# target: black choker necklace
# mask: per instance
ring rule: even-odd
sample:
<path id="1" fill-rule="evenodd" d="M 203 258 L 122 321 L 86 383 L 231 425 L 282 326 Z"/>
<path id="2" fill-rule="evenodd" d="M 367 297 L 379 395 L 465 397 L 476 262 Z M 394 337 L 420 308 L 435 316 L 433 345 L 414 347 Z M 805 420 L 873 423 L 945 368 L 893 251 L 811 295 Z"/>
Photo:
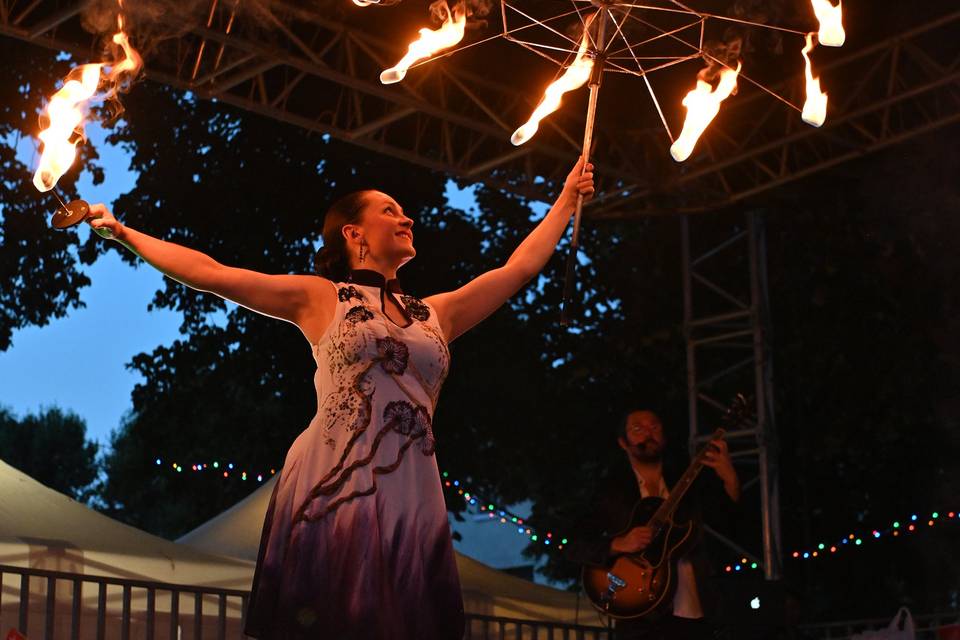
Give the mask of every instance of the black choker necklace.
<path id="1" fill-rule="evenodd" d="M 348 275 L 347 282 L 367 286 L 377 287 L 395 294 L 403 294 L 398 279 L 387 280 L 383 275 L 376 271 L 368 269 L 354 269 Z"/>

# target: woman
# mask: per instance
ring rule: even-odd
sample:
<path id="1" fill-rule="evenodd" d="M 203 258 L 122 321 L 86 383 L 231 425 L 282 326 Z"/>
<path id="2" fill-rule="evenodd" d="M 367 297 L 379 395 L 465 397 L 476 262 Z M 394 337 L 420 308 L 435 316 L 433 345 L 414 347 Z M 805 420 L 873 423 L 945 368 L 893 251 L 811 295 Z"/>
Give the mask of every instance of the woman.
<path id="1" fill-rule="evenodd" d="M 399 268 L 415 256 L 411 220 L 389 195 L 376 191 L 355 192 L 336 202 L 325 216 L 323 231 L 324 245 L 314 262 L 320 276 L 270 275 L 224 266 L 202 253 L 146 235 L 120 224 L 102 204 L 92 206 L 91 226 L 103 237 L 115 239 L 166 275 L 194 289 L 213 293 L 260 313 L 297 324 L 309 343 L 318 367 L 314 378 L 319 411 L 289 449 L 268 507 L 247 618 L 246 634 L 258 638 L 294 639 L 461 640 L 463 633 L 463 604 L 434 448 L 432 416 L 449 363 L 447 344 L 491 314 L 543 268 L 564 231 L 579 195 L 593 196 L 592 166 L 580 160 L 570 173 L 554 206 L 503 266 L 483 274 L 461 288 L 421 300 L 402 293 L 395 277 Z"/>

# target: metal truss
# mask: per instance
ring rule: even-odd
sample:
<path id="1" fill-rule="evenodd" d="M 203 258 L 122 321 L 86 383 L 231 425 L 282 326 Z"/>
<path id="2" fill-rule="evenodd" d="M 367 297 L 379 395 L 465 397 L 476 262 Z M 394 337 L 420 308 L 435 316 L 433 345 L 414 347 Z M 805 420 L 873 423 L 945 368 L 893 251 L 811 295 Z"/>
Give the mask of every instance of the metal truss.
<path id="1" fill-rule="evenodd" d="M 711 437 L 721 413 L 737 392 L 752 397 L 754 414 L 744 426 L 726 434 L 732 457 L 741 477 L 743 500 L 750 500 L 759 493 L 762 554 L 752 553 L 747 549 L 757 543 L 731 540 L 712 530 L 707 530 L 739 554 L 761 564 L 768 580 L 781 578 L 781 549 L 777 442 L 773 408 L 773 389 L 766 273 L 765 237 L 762 217 L 754 212 L 730 221 L 730 216 L 682 217 L 682 236 L 684 295 L 684 322 L 687 351 L 689 445 L 691 453 Z M 699 225 L 695 237 L 691 230 L 691 224 Z"/>
<path id="2" fill-rule="evenodd" d="M 469 181 L 487 181 L 533 198 L 544 198 L 553 185 L 563 180 L 579 150 L 582 122 L 554 117 L 539 141 L 517 149 L 508 141 L 517 123 L 529 113 L 537 96 L 444 60 L 415 69 L 406 82 L 388 88 L 377 81 L 380 71 L 391 65 L 398 53 L 398 40 L 375 36 L 361 15 L 334 10 L 282 2 L 263 3 L 255 15 L 236 13 L 237 4 L 228 0 L 211 0 L 209 15 L 183 34 L 147 42 L 143 50 L 148 78 L 266 116 Z M 0 34 L 89 58 L 98 40 L 81 29 L 81 18 L 88 0 L 0 0 Z M 610 172 L 610 179 L 629 180 L 639 174 L 621 141 L 608 136 L 601 143 L 619 168 Z"/>
<path id="3" fill-rule="evenodd" d="M 517 125 L 526 119 L 539 96 L 522 74 L 492 72 L 485 60 L 526 62 L 511 43 L 495 42 L 414 68 L 404 83 L 387 87 L 376 81 L 381 70 L 391 65 L 401 47 L 381 14 L 343 8 L 350 3 L 323 0 L 307 5 L 281 1 L 258 4 L 257 11 L 242 11 L 237 0 L 210 0 L 209 10 L 190 28 L 182 27 L 175 37 L 150 38 L 148 28 L 142 46 L 149 78 L 381 153 L 468 181 L 484 181 L 531 198 L 548 199 L 579 151 L 583 122 L 573 96 L 570 108 L 547 119 L 538 137 L 518 149 L 508 139 Z M 758 90 L 728 101 L 691 161 L 677 166 L 665 156 L 669 141 L 656 126 L 626 129 L 620 124 L 600 122 L 595 135 L 600 194 L 587 213 L 596 217 L 630 217 L 653 213 L 705 211 L 756 197 L 787 183 L 960 119 L 960 55 L 948 34 L 960 25 L 959 11 L 893 38 L 860 50 L 817 70 L 832 93 L 828 122 L 819 130 L 804 125 L 792 110 Z M 90 0 L 0 0 L 0 34 L 87 58 L 95 51 L 99 39 L 82 29 L 81 17 Z M 797 104 L 802 86 L 799 76 L 775 90 Z M 609 103 L 631 102 L 611 85 Z M 487 46 L 495 49 L 482 57 L 472 53 Z"/>

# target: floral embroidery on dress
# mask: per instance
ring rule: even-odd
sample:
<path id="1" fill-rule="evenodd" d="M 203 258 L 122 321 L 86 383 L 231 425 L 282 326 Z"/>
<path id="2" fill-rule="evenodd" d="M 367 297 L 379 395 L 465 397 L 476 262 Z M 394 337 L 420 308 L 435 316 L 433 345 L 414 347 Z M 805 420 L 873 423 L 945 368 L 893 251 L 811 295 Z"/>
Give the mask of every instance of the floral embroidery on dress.
<path id="1" fill-rule="evenodd" d="M 373 319 L 374 315 L 370 310 L 363 306 L 355 306 L 348 311 L 344 316 L 345 320 L 355 324 L 361 322 L 365 322 Z"/>
<path id="2" fill-rule="evenodd" d="M 414 408 L 412 404 L 406 401 L 391 401 L 386 406 L 383 413 L 384 425 L 394 430 L 403 435 L 409 435 L 413 431 L 414 423 Z"/>
<path id="3" fill-rule="evenodd" d="M 382 368 L 385 372 L 398 375 L 402 375 L 405 371 L 407 366 L 409 355 L 409 350 L 406 344 L 400 341 L 390 337 L 378 338 L 376 342 L 380 363 Z"/>
<path id="4" fill-rule="evenodd" d="M 345 287 L 338 288 L 338 298 L 340 302 L 347 302 L 352 299 L 356 299 L 362 301 L 364 300 L 362 293 L 353 286 L 349 286 Z"/>
<path id="5" fill-rule="evenodd" d="M 430 311 L 428 306 L 422 301 L 414 296 L 402 295 L 400 297 L 410 317 L 421 322 L 428 320 L 430 316 Z"/>
<path id="6" fill-rule="evenodd" d="M 384 427 L 392 429 L 403 435 L 407 435 L 413 440 L 421 439 L 420 447 L 423 454 L 429 456 L 434 454 L 435 448 L 435 440 L 432 428 L 431 418 L 426 408 L 422 406 L 416 406 L 406 401 L 392 401 L 385 406 L 383 414 Z"/>
<path id="7" fill-rule="evenodd" d="M 435 440 L 432 428 L 432 421 L 425 407 L 419 405 L 415 412 L 414 418 L 416 425 L 415 435 L 423 435 L 423 439 L 421 442 L 421 452 L 427 456 L 433 455 L 435 451 Z"/>

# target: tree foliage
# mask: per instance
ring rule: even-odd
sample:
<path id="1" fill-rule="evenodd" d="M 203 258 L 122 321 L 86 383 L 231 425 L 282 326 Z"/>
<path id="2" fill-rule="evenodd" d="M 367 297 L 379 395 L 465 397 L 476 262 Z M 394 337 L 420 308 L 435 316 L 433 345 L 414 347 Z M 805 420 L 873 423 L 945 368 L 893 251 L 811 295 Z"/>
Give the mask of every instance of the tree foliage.
<path id="1" fill-rule="evenodd" d="M 31 325 L 43 326 L 52 318 L 63 317 L 70 309 L 82 306 L 79 290 L 89 284 L 89 279 L 78 268 L 80 263 L 91 264 L 93 255 L 77 253 L 77 230 L 53 233 L 47 221 L 56 206 L 53 196 L 39 194 L 32 183 L 32 167 L 26 166 L 17 155 L 17 143 L 23 138 L 36 135 L 41 96 L 50 94 L 55 78 L 63 77 L 68 69 L 65 63 L 53 60 L 49 53 L 26 47 L 9 38 L 1 38 L 0 43 L 0 102 L 0 240 L 0 352 L 9 349 L 14 330 Z M 76 168 L 91 171 L 95 182 L 102 181 L 102 172 L 96 164 L 96 152 L 89 147 L 81 147 Z M 58 189 L 65 197 L 74 195 L 75 172 L 64 177 Z"/>
<path id="2" fill-rule="evenodd" d="M 6 409 L 0 408 L 0 459 L 51 488 L 81 501 L 86 501 L 94 495 L 94 484 L 99 472 L 99 464 L 97 459 L 98 445 L 86 438 L 86 423 L 78 415 L 55 408 L 42 409 L 38 414 L 29 414 L 19 419 Z"/>

